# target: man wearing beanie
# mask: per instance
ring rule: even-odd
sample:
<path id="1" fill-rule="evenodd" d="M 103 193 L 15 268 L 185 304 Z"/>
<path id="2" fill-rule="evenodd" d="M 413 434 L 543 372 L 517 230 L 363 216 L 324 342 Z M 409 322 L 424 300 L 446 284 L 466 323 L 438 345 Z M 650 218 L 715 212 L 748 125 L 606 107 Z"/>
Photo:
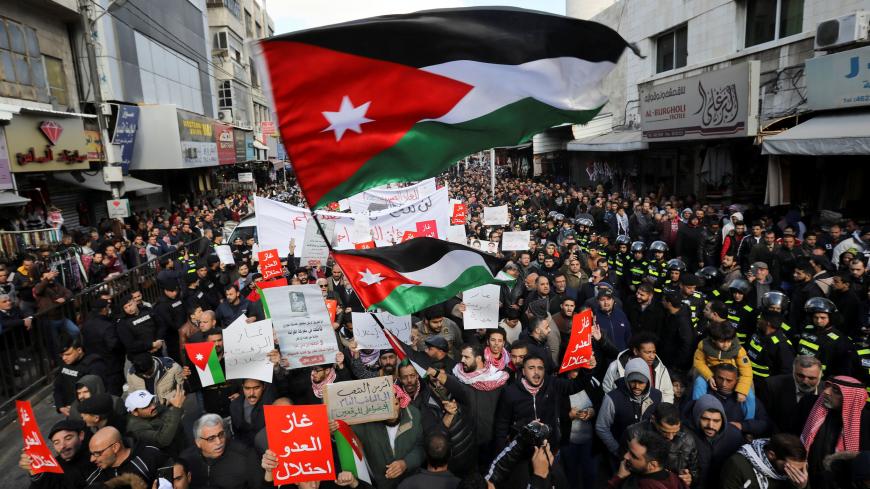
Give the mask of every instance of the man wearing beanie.
<path id="1" fill-rule="evenodd" d="M 54 424 L 48 434 L 48 441 L 54 448 L 59 465 L 63 470 L 63 474 L 45 472 L 41 473 L 32 473 L 31 468 L 31 458 L 23 450 L 19 459 L 19 468 L 30 473 L 31 489 L 37 489 L 61 487 L 63 488 L 72 487 L 78 488 L 87 486 L 86 478 L 94 470 L 95 466 L 90 460 L 90 454 L 87 448 L 87 444 L 90 438 L 90 432 L 82 421 L 64 419 Z"/>
<path id="2" fill-rule="evenodd" d="M 94 395 L 79 402 L 79 411 L 86 425 L 94 432 L 95 432 L 107 426 L 111 426 L 117 429 L 121 432 L 124 432 L 126 425 L 124 418 L 120 417 L 115 414 L 112 396 L 106 393 L 100 393 Z"/>

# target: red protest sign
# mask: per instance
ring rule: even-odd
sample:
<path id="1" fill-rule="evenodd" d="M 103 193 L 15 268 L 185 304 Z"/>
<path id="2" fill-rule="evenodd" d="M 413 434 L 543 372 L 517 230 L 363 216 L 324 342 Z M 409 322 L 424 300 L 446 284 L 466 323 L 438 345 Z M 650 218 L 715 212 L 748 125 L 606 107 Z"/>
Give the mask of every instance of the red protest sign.
<path id="1" fill-rule="evenodd" d="M 373 241 L 369 241 L 367 242 L 354 244 L 355 249 L 360 250 L 368 249 L 372 249 L 376 248 L 376 243 Z"/>
<path id="2" fill-rule="evenodd" d="M 326 405 L 305 405 L 283 406 L 265 405 L 264 409 L 268 447 L 277 457 L 278 465 L 273 471 L 273 478 L 275 486 L 294 484 L 300 482 L 331 480 L 336 478 Z"/>
<path id="3" fill-rule="evenodd" d="M 582 367 L 587 369 L 592 356 L 592 350 L 591 335 L 593 320 L 592 309 L 587 310 L 573 316 L 571 335 L 564 358 L 560 367 L 560 373 Z"/>
<path id="4" fill-rule="evenodd" d="M 426 237 L 437 238 L 437 224 L 435 220 L 427 220 L 427 221 L 416 222 L 416 230 L 415 237 Z"/>
<path id="5" fill-rule="evenodd" d="M 51 453 L 42 436 L 40 430 L 33 414 L 32 408 L 29 401 L 16 401 L 16 409 L 20 426 L 21 426 L 24 444 L 24 450 L 31 460 L 30 468 L 34 474 L 47 472 L 58 473 L 63 473 L 62 469 L 55 458 Z"/>
<path id="6" fill-rule="evenodd" d="M 266 281 L 274 277 L 282 275 L 283 271 L 277 249 L 267 250 L 258 252 L 259 265 L 261 274 Z"/>
<path id="7" fill-rule="evenodd" d="M 255 302 L 260 300 L 260 296 L 259 291 L 263 289 L 277 287 L 287 286 L 288 284 L 287 279 L 284 277 L 280 278 L 269 281 L 261 281 L 256 283 L 252 289 L 251 293 L 247 297 L 249 301 Z"/>
<path id="8" fill-rule="evenodd" d="M 454 204 L 453 211 L 451 218 L 451 224 L 454 225 L 465 224 L 466 222 L 467 209 L 466 204 L 458 203 Z"/>
<path id="9" fill-rule="evenodd" d="M 405 231 L 402 237 L 401 238 L 400 242 L 404 242 L 413 238 L 417 237 L 415 232 L 413 231 Z"/>
<path id="10" fill-rule="evenodd" d="M 336 319 L 337 309 L 337 300 L 333 299 L 326 299 L 325 301 L 328 312 L 330 316 L 330 320 L 334 323 Z"/>

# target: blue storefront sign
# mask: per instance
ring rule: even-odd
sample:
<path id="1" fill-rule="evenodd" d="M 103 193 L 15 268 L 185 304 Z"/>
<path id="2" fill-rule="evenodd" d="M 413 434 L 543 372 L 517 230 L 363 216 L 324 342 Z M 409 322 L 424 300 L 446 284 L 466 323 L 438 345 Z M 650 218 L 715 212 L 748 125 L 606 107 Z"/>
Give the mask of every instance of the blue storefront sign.
<path id="1" fill-rule="evenodd" d="M 857 107 L 870 105 L 870 45 L 860 48 L 810 59 L 806 61 L 807 106 L 815 110 Z"/>
<path id="2" fill-rule="evenodd" d="M 133 152 L 139 120 L 139 106 L 120 105 L 113 134 L 112 144 L 120 147 L 121 162 L 123 174 L 128 174 Z"/>
<path id="3" fill-rule="evenodd" d="M 256 160 L 256 152 L 254 146 L 254 136 L 252 132 L 245 132 L 246 161 L 252 161 Z"/>

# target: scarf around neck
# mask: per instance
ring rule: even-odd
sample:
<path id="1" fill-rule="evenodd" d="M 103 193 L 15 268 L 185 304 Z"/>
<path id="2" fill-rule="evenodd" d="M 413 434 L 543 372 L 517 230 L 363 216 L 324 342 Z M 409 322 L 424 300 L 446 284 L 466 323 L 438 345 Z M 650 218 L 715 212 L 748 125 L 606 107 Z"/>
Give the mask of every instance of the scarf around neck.
<path id="1" fill-rule="evenodd" d="M 497 359 L 494 355 L 489 347 L 484 348 L 484 355 L 485 361 L 487 366 L 493 366 L 499 370 L 503 370 L 507 366 L 508 360 L 508 356 L 503 348 L 502 352 L 501 357 Z"/>
<path id="2" fill-rule="evenodd" d="M 744 456 L 752 465 L 760 489 L 767 489 L 769 483 L 769 479 L 780 480 L 784 480 L 788 477 L 776 472 L 766 454 L 765 448 L 770 439 L 757 439 L 749 443 L 744 445 L 738 449 L 738 453 Z"/>
<path id="3" fill-rule="evenodd" d="M 521 384 L 527 392 L 531 394 L 533 398 L 537 395 L 538 391 L 542 388 L 543 382 L 537 387 L 533 386 L 523 377 L 519 380 L 521 380 Z"/>
<path id="4" fill-rule="evenodd" d="M 463 370 L 461 363 L 454 365 L 453 372 L 457 379 L 464 384 L 469 385 L 476 390 L 483 391 L 493 391 L 503 386 L 507 382 L 509 375 L 505 372 L 496 368 L 492 365 L 488 365 L 481 369 L 468 373 Z"/>
<path id="5" fill-rule="evenodd" d="M 311 380 L 312 390 L 315 396 L 319 399 L 323 399 L 323 390 L 325 386 L 334 382 L 336 378 L 336 374 L 334 368 L 328 368 L 329 372 L 325 378 L 320 382 L 314 382 L 314 371 L 311 372 Z"/>

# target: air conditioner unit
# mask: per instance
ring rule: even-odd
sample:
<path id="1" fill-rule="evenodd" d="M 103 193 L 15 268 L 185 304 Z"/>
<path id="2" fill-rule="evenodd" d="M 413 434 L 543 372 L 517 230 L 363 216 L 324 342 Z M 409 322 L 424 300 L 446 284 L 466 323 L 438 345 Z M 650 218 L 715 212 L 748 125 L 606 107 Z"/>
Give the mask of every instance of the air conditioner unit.
<path id="1" fill-rule="evenodd" d="M 230 109 L 225 109 L 227 110 L 222 110 L 218 111 L 218 120 L 225 122 L 231 122 L 233 121 L 233 117 L 232 110 Z"/>
<path id="2" fill-rule="evenodd" d="M 859 43 L 864 43 L 870 41 L 870 12 L 861 10 L 854 13 L 819 23 L 817 27 L 815 39 L 815 50 L 832 50 L 841 47 Z"/>
<path id="3" fill-rule="evenodd" d="M 228 49 L 224 48 L 214 48 L 216 49 L 212 49 L 212 56 L 215 57 L 227 58 L 229 56 L 229 52 Z"/>

